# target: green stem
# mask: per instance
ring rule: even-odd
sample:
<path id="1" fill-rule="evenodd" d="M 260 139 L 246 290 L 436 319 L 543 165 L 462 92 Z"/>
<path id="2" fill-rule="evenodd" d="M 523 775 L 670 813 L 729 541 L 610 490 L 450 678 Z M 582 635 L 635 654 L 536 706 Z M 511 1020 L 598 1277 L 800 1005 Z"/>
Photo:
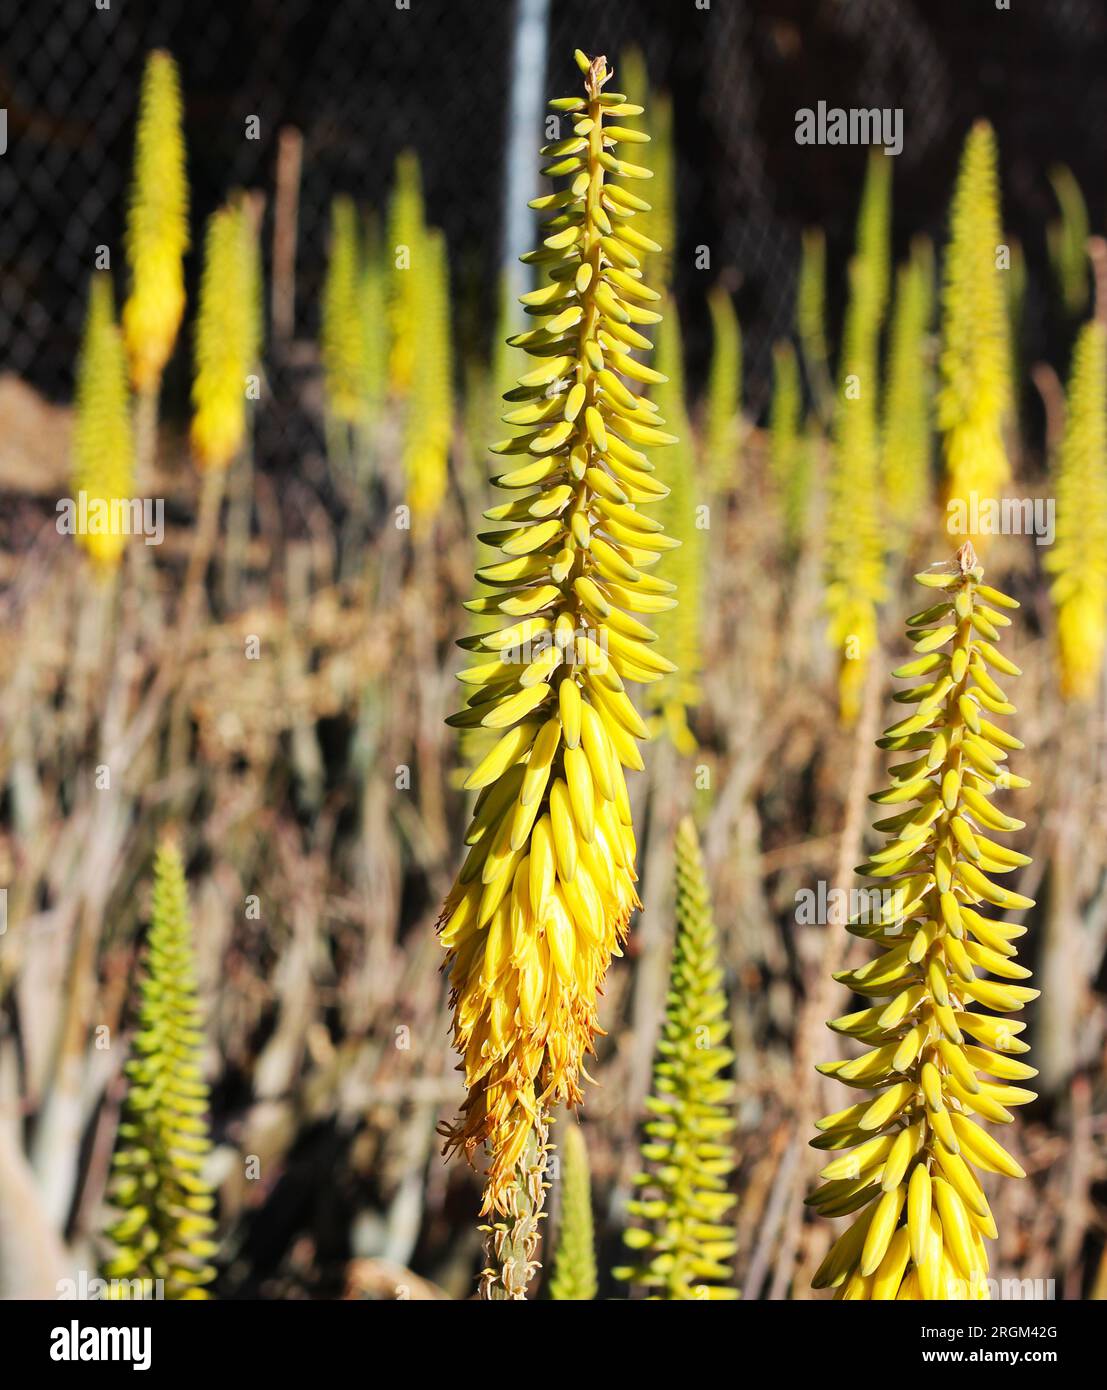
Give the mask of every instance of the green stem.
<path id="1" fill-rule="evenodd" d="M 509 1219 L 486 1227 L 485 1249 L 487 1264 L 481 1275 L 479 1294 L 482 1301 L 526 1301 L 528 1287 L 539 1267 L 536 1255 L 548 1184 L 545 1179 L 549 1128 L 547 1113 L 540 1109 L 516 1168 L 515 1179 L 508 1198 L 511 1208 Z"/>

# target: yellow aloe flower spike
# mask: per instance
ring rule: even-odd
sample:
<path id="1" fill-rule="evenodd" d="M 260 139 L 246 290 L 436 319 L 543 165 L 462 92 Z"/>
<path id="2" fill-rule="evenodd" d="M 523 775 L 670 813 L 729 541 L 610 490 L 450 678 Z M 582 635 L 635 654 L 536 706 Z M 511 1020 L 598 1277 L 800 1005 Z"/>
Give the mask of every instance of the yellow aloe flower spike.
<path id="1" fill-rule="evenodd" d="M 413 380 L 405 409 L 402 461 L 414 532 L 424 533 L 440 507 L 447 490 L 449 457 L 453 420 L 452 364 L 451 349 L 449 272 L 444 234 L 436 229 L 426 229 L 407 277 L 414 293 L 416 343 L 419 368 Z"/>
<path id="2" fill-rule="evenodd" d="M 649 205 L 625 185 L 648 178 L 622 96 L 604 90 L 612 75 L 603 59 L 576 55 L 585 77 L 584 95 L 555 101 L 564 135 L 544 149 L 546 174 L 566 184 L 532 204 L 548 216 L 540 249 L 524 258 L 543 267 L 548 283 L 522 297 L 536 325 L 512 340 L 535 359 L 511 393 L 507 418 L 520 432 L 493 447 L 507 467 L 494 481 L 511 499 L 486 513 L 498 529 L 481 536 L 505 557 L 478 570 L 477 579 L 494 591 L 469 608 L 501 615 L 506 625 L 461 641 L 475 663 L 459 675 L 471 695 L 451 725 L 493 728 L 498 742 L 466 780 L 479 793 L 466 840 L 471 849 L 439 918 L 451 981 L 455 1044 L 462 1057 L 468 1095 L 460 1118 L 448 1131 L 447 1150 L 489 1150 L 484 1212 L 512 1216 L 521 1191 L 534 1189 L 535 1164 L 526 1152 L 551 1105 L 580 1102 L 583 1064 L 598 1027 L 598 995 L 636 906 L 635 842 L 623 767 L 642 768 L 637 742 L 647 731 L 624 683 L 653 680 L 673 669 L 653 648 L 654 635 L 632 612 L 650 614 L 672 606 L 671 585 L 649 573 L 661 553 L 658 524 L 641 508 L 667 495 L 643 449 L 673 442 L 650 404 L 627 387 L 647 370 L 629 352 L 646 342 L 638 327 L 655 322 L 658 295 L 641 279 L 636 215 Z"/>
<path id="3" fill-rule="evenodd" d="M 665 296 L 660 303 L 664 318 L 657 328 L 652 375 L 660 378 L 648 388 L 660 415 L 679 440 L 666 460 L 670 493 L 659 505 L 658 516 L 668 534 L 663 543 L 674 552 L 663 556 L 658 569 L 659 576 L 675 585 L 680 595 L 680 607 L 659 616 L 655 625 L 661 647 L 678 667 L 650 688 L 646 701 L 656 717 L 650 724 L 651 734 L 666 733 L 679 754 L 690 757 L 699 747 L 689 724 L 689 713 L 699 705 L 702 695 L 698 676 L 703 667 L 702 650 L 703 597 L 707 531 L 698 523 L 707 498 L 693 451 L 691 430 L 685 407 L 683 353 L 679 318 L 675 303 Z"/>
<path id="4" fill-rule="evenodd" d="M 1020 672 L 994 645 L 1017 602 L 982 583 L 982 569 L 969 542 L 950 565 L 915 576 L 936 601 L 907 620 L 916 657 L 892 674 L 921 682 L 895 696 L 917 710 L 889 728 L 877 746 L 907 756 L 891 770 L 891 786 L 870 798 L 893 812 L 875 825 L 889 841 L 857 870 L 884 888 L 849 924 L 849 931 L 872 941 L 882 953 L 866 964 L 833 977 L 872 1005 L 829 1022 L 830 1029 L 861 1042 L 868 1051 L 817 1068 L 859 1091 L 877 1091 L 819 1121 L 815 1148 L 842 1152 L 822 1169 L 823 1184 L 806 1201 L 824 1217 L 856 1216 L 830 1249 L 812 1282 L 844 1299 L 968 1299 L 988 1296 L 986 1240 L 996 1238 L 996 1227 L 975 1169 L 1019 1177 L 1024 1171 L 980 1122 L 1010 1122 L 1013 1108 L 1035 1098 L 1020 1083 L 1037 1073 L 1017 1057 L 1029 1048 L 1019 1037 L 1027 1025 L 1007 1019 L 1039 994 L 1022 983 L 1030 973 L 1015 962 L 1014 942 L 1026 929 L 983 914 L 983 905 L 1025 910 L 1035 903 L 996 880 L 1030 860 L 991 838 L 1025 826 L 993 804 L 995 792 L 1030 785 L 1007 768 L 1008 751 L 1024 745 L 991 720 L 1014 712 L 997 680 Z"/>
<path id="5" fill-rule="evenodd" d="M 1063 696 L 1083 702 L 1094 698 L 1102 671 L 1107 629 L 1107 327 L 1095 320 L 1084 327 L 1076 343 L 1068 394 L 1066 426 L 1054 483 L 1057 506 L 1057 540 L 1044 562 L 1055 577 L 1050 594 L 1057 609 L 1057 638 Z"/>
<path id="6" fill-rule="evenodd" d="M 704 415 L 704 454 L 707 474 L 716 492 L 723 492 L 737 486 L 740 462 L 741 426 L 742 342 L 740 327 L 731 294 L 725 284 L 716 284 L 708 294 L 708 304 L 712 322 L 712 353 L 707 385 Z"/>
<path id="7" fill-rule="evenodd" d="M 889 549 L 900 554 L 906 550 L 929 500 L 931 463 L 931 365 L 927 355 L 933 299 L 933 259 L 929 241 L 918 239 L 909 258 L 897 273 L 895 305 L 891 329 L 890 358 L 882 422 L 882 456 L 883 488 L 889 535 Z"/>
<path id="8" fill-rule="evenodd" d="M 141 91 L 132 188 L 126 228 L 126 248 L 132 289 L 121 316 L 134 389 L 142 391 L 156 387 L 175 344 L 185 306 L 183 258 L 188 248 L 188 195 L 178 72 L 170 54 L 156 49 L 147 60 Z"/>
<path id="9" fill-rule="evenodd" d="M 877 154 L 870 159 L 858 222 L 857 253 L 850 267 L 850 287 L 837 385 L 826 538 L 826 606 L 829 618 L 828 638 L 839 655 L 839 710 L 843 724 L 850 725 L 857 719 L 867 666 L 877 643 L 877 610 L 885 595 L 885 545 L 879 509 L 879 437 L 878 433 L 879 339 L 887 297 L 888 245 L 890 234 L 890 174 L 887 157 Z"/>
<path id="10" fill-rule="evenodd" d="M 106 272 L 99 272 L 91 278 L 87 314 L 77 372 L 76 407 L 73 440 L 73 487 L 78 507 L 82 491 L 86 499 L 88 526 L 77 537 L 94 561 L 108 571 L 116 567 L 128 538 L 120 516 L 112 513 L 111 502 L 130 500 L 134 489 L 134 453 L 125 351 L 115 319 L 111 281 Z"/>
<path id="11" fill-rule="evenodd" d="M 396 160 L 394 186 L 389 206 L 387 241 L 385 253 L 389 276 L 388 312 L 390 332 L 389 373 L 390 389 L 394 395 L 404 399 L 410 389 L 418 366 L 418 288 L 411 269 L 417 264 L 421 242 L 425 232 L 422 180 L 418 158 L 412 151 L 405 151 Z"/>
<path id="12" fill-rule="evenodd" d="M 555 1301 L 591 1301 L 596 1297 L 597 1278 L 588 1154 L 583 1129 L 569 1121 L 561 1145 L 561 1200 L 558 1238 L 550 1287 L 550 1297 Z"/>
<path id="13" fill-rule="evenodd" d="M 636 1265 L 615 1270 L 616 1276 L 646 1288 L 652 1297 L 670 1300 L 737 1299 L 731 1264 L 737 1245 L 730 1212 L 736 1200 L 728 1188 L 733 1167 L 733 1083 L 720 1075 L 733 1062 L 719 945 L 698 838 L 691 817 L 683 818 L 676 834 L 676 912 L 677 924 L 663 1032 L 658 1046 L 645 1140 L 642 1146 L 643 1170 L 634 1180 L 642 1195 L 629 1204 L 629 1213 L 645 1223 L 625 1231 L 625 1243 L 640 1255 Z"/>
<path id="14" fill-rule="evenodd" d="M 332 201 L 329 254 L 323 290 L 321 325 L 321 348 L 327 408 L 332 419 L 350 425 L 362 424 L 367 410 L 366 384 L 367 380 L 365 314 L 366 301 L 356 208 L 351 197 L 339 196 Z"/>
<path id="15" fill-rule="evenodd" d="M 195 364 L 192 390 L 193 416 L 189 438 L 202 468 L 221 469 L 229 466 L 244 444 L 247 427 L 247 376 L 255 369 L 260 345 L 260 317 L 256 238 L 247 206 L 241 199 L 216 211 L 209 219 L 205 235 L 203 271 L 195 333 Z"/>
<path id="16" fill-rule="evenodd" d="M 995 138 L 991 126 L 983 120 L 975 124 L 966 139 L 951 214 L 951 236 L 946 255 L 942 301 L 941 385 L 937 400 L 938 426 L 943 435 L 947 501 L 953 518 L 963 513 L 967 529 L 973 515 L 973 494 L 982 502 L 1000 497 L 1011 474 L 1002 432 L 1012 404 L 1011 353 L 1004 272 L 997 264 L 1003 242 Z"/>
<path id="17" fill-rule="evenodd" d="M 194 954 L 183 865 L 177 847 L 167 842 L 160 847 L 155 862 L 152 912 L 138 1029 L 126 1069 L 129 1084 L 112 1167 L 110 1199 L 123 1213 L 106 1231 L 117 1251 L 102 1271 L 107 1279 L 152 1281 L 149 1297 L 204 1299 L 215 1272 L 209 1262 L 215 1253 L 212 1191 L 201 1171 L 211 1146 L 207 1122 L 208 1094 L 201 1063 L 203 1023 L 196 992 Z"/>

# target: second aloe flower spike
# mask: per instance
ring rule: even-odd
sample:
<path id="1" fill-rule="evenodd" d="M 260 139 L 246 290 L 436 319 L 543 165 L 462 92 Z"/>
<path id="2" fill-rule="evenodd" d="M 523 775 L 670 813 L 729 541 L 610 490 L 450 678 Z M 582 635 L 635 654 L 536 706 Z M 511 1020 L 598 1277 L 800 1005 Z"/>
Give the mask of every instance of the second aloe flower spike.
<path id="1" fill-rule="evenodd" d="M 1038 992 L 1020 983 L 1030 973 L 1016 963 L 1014 942 L 1026 929 L 983 915 L 984 904 L 1012 910 L 1031 908 L 1034 902 L 995 881 L 1030 860 L 990 837 L 1024 828 L 992 803 L 996 791 L 1029 785 L 1006 768 L 1008 751 L 1024 746 L 991 720 L 1015 712 L 992 673 L 1015 677 L 1020 671 L 994 646 L 1016 601 L 985 585 L 971 544 L 964 545 L 952 566 L 916 576 L 938 600 L 908 620 L 917 658 L 894 671 L 895 676 L 923 682 L 896 696 L 917 710 L 888 729 L 879 746 L 907 757 L 892 769 L 892 786 L 871 798 L 894 812 L 876 825 L 889 842 L 858 870 L 888 884 L 881 908 L 850 923 L 849 930 L 879 946 L 882 954 L 860 968 L 834 976 L 873 1005 L 832 1021 L 829 1027 L 870 1049 L 818 1069 L 851 1087 L 878 1092 L 820 1120 L 815 1148 L 844 1151 L 821 1171 L 824 1184 L 807 1201 L 826 1217 L 861 1213 L 833 1245 L 812 1282 L 850 1300 L 988 1298 L 986 1240 L 996 1238 L 996 1226 L 975 1169 L 1023 1177 L 1019 1163 L 981 1127 L 981 1121 L 1010 1122 L 1011 1108 L 1035 1098 L 1019 1083 L 1037 1073 L 1016 1057 L 1029 1049 L 1018 1037 L 1027 1025 L 1001 1017 L 1021 1010 Z"/>

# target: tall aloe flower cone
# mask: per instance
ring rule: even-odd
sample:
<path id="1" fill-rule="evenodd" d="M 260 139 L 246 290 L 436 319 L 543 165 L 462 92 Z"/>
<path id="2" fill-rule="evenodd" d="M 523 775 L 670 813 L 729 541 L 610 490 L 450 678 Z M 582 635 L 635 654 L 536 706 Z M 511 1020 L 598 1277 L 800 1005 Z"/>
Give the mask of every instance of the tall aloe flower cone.
<path id="1" fill-rule="evenodd" d="M 321 349 L 327 410 L 332 420 L 354 426 L 363 423 L 367 408 L 366 381 L 367 375 L 365 317 L 366 304 L 357 210 L 351 198 L 342 195 L 332 201 L 329 252 L 323 291 L 321 326 Z"/>
<path id="2" fill-rule="evenodd" d="M 1019 983 L 1030 973 L 1016 963 L 1014 942 L 1026 929 L 983 914 L 983 905 L 1024 910 L 1034 902 L 995 881 L 1030 860 L 990 837 L 1024 828 L 992 803 L 995 792 L 1029 785 L 1006 767 L 1008 752 L 1023 745 L 990 719 L 1015 712 L 992 673 L 1014 677 L 1020 671 L 994 646 L 1016 601 L 985 585 L 971 544 L 964 545 L 951 565 L 916 576 L 937 601 L 908 620 L 916 657 L 893 674 L 919 683 L 895 696 L 917 710 L 888 729 L 879 746 L 908 756 L 892 769 L 892 785 L 871 799 L 894 812 L 876 825 L 889 842 L 857 871 L 876 878 L 887 891 L 883 906 L 850 922 L 849 930 L 881 948 L 877 959 L 834 978 L 873 1003 L 828 1024 L 835 1032 L 862 1042 L 867 1052 L 817 1068 L 854 1088 L 878 1092 L 819 1121 L 815 1148 L 844 1151 L 822 1170 L 823 1185 L 806 1200 L 828 1218 L 861 1213 L 835 1242 L 812 1282 L 844 1299 L 962 1299 L 988 1296 L 986 1240 L 996 1238 L 996 1227 L 975 1169 L 1021 1178 L 1023 1169 L 981 1124 L 1010 1122 L 1013 1108 L 1035 1097 L 1019 1083 L 1037 1073 L 1017 1057 L 1029 1048 L 1019 1037 L 1026 1024 L 1008 1019 L 1039 993 Z"/>
<path id="3" fill-rule="evenodd" d="M 872 152 L 869 157 L 858 215 L 857 232 L 857 257 L 866 267 L 873 322 L 877 333 L 882 325 L 891 290 L 892 161 L 880 152 Z"/>
<path id="4" fill-rule="evenodd" d="M 708 304 L 712 322 L 712 351 L 704 411 L 704 455 L 707 475 L 718 493 L 737 486 L 741 437 L 742 338 L 733 299 L 725 284 L 716 284 L 708 294 Z"/>
<path id="5" fill-rule="evenodd" d="M 731 1144 L 733 1083 L 720 1075 L 734 1060 L 728 1042 L 727 1002 L 719 962 L 719 941 L 697 836 L 691 817 L 683 817 L 676 834 L 676 935 L 664 1026 L 655 1061 L 653 1092 L 647 1104 L 654 1118 L 646 1124 L 642 1155 L 645 1167 L 635 1181 L 641 1193 L 628 1210 L 644 1223 L 625 1232 L 625 1243 L 639 1255 L 637 1264 L 617 1270 L 615 1275 L 647 1289 L 652 1297 L 673 1300 L 736 1299 L 730 1263 L 737 1246 L 727 1216 L 736 1199 L 727 1189 L 734 1162 Z"/>
<path id="6" fill-rule="evenodd" d="M 414 291 L 415 327 L 419 369 L 412 383 L 405 411 L 402 457 L 407 501 L 411 509 L 413 529 L 424 534 L 434 520 L 447 491 L 448 465 L 453 419 L 452 367 L 448 262 L 444 235 L 436 229 L 427 229 L 422 239 L 418 258 L 407 274 Z"/>
<path id="7" fill-rule="evenodd" d="M 918 240 L 908 261 L 898 269 L 891 333 L 890 359 L 882 422 L 881 455 L 884 501 L 890 536 L 890 550 L 901 553 L 906 550 L 929 499 L 931 463 L 931 365 L 927 357 L 933 301 L 933 259 L 929 241 Z"/>
<path id="8" fill-rule="evenodd" d="M 155 390 L 175 344 L 185 306 L 183 258 L 188 248 L 188 195 L 179 80 L 175 62 L 167 52 L 156 50 L 147 59 L 140 99 L 133 179 L 126 226 L 126 246 L 132 290 L 123 310 L 122 321 L 134 388 L 141 392 Z"/>
<path id="9" fill-rule="evenodd" d="M 134 456 L 126 360 L 121 334 L 116 324 L 110 276 L 97 272 L 90 281 L 89 300 L 77 372 L 76 408 L 73 441 L 73 486 L 78 502 L 82 491 L 87 499 L 89 526 L 77 537 L 97 566 L 106 572 L 116 569 L 127 542 L 127 534 L 119 518 L 111 517 L 112 502 L 131 498 L 134 488 Z M 94 512 L 103 524 L 93 525 Z"/>
<path id="10" fill-rule="evenodd" d="M 235 201 L 211 215 L 205 234 L 203 270 L 195 334 L 195 361 L 192 391 L 193 415 L 189 437 L 198 462 L 206 469 L 225 469 L 241 451 L 247 435 L 247 377 L 256 367 L 259 348 L 259 315 L 255 236 L 246 205 Z"/>
<path id="11" fill-rule="evenodd" d="M 642 139 L 625 121 L 639 110 L 605 88 L 612 75 L 604 60 L 577 53 L 585 94 L 552 102 L 571 132 L 545 149 L 545 173 L 568 184 L 532 205 L 550 215 L 541 249 L 525 258 L 545 268 L 549 283 L 522 297 L 537 326 L 512 340 L 538 362 L 518 380 L 506 420 L 522 432 L 493 447 L 511 466 L 493 481 L 513 498 L 485 514 L 501 528 L 481 537 L 506 557 L 479 570 L 476 578 L 495 592 L 466 605 L 474 613 L 503 615 L 506 625 L 461 641 L 477 660 L 459 676 L 471 693 L 453 726 L 493 728 L 499 741 L 466 780 L 479 794 L 466 840 L 471 849 L 445 904 L 439 924 L 452 986 L 454 1036 L 469 1092 L 461 1117 L 448 1131 L 447 1150 L 489 1151 L 483 1211 L 512 1218 L 518 1194 L 534 1187 L 528 1140 L 555 1102 L 579 1103 L 584 1060 L 598 1029 L 598 995 L 636 907 L 635 841 L 623 768 L 644 766 L 636 741 L 648 734 L 623 682 L 651 681 L 671 668 L 652 648 L 654 635 L 631 612 L 649 614 L 673 607 L 672 584 L 649 574 L 660 553 L 659 524 L 639 508 L 667 495 L 642 447 L 672 443 L 651 403 L 630 391 L 622 378 L 642 381 L 644 369 L 629 350 L 649 348 L 639 326 L 655 323 L 657 294 L 642 280 L 638 256 L 656 246 L 636 230 L 635 217 L 649 205 L 623 185 L 648 177 L 648 170 L 623 158 L 622 150 Z"/>
<path id="12" fill-rule="evenodd" d="M 424 230 L 424 208 L 421 171 L 417 155 L 411 151 L 405 151 L 397 158 L 393 188 L 388 211 L 386 255 L 389 268 L 388 314 L 390 338 L 389 363 L 390 391 L 401 400 L 407 396 L 418 370 L 418 286 L 411 272 L 418 261 Z"/>
<path id="13" fill-rule="evenodd" d="M 995 135 L 988 122 L 977 121 L 966 139 L 951 214 L 951 235 L 946 254 L 942 300 L 941 384 L 937 401 L 938 423 L 943 439 L 947 501 L 951 516 L 967 534 L 973 516 L 979 514 L 972 501 L 999 498 L 1011 474 L 1004 441 L 1004 426 L 1012 405 L 1010 328 L 1006 302 L 1004 272 L 998 263 L 1003 242 Z"/>
<path id="14" fill-rule="evenodd" d="M 829 619 L 828 637 L 839 658 L 839 711 L 843 725 L 851 726 L 858 717 L 867 668 L 878 641 L 877 611 L 885 596 L 885 542 L 880 522 L 879 491 L 879 441 L 877 419 L 877 325 L 872 268 L 857 258 L 851 267 L 851 292 L 846 316 L 838 400 L 835 411 L 826 536 L 826 607 Z"/>
<path id="15" fill-rule="evenodd" d="M 1066 698 L 1085 702 L 1094 698 L 1102 671 L 1107 630 L 1107 327 L 1096 320 L 1084 326 L 1078 339 L 1070 378 L 1066 427 L 1054 484 L 1057 501 L 1057 538 L 1044 563 L 1054 576 L 1051 593 L 1057 614 L 1057 640 L 1063 693 Z"/>
<path id="16" fill-rule="evenodd" d="M 658 616 L 657 625 L 661 646 L 673 659 L 677 668 L 663 675 L 647 694 L 647 704 L 656 715 L 650 726 L 652 734 L 665 733 L 678 753 L 690 757 L 698 746 L 688 718 L 702 698 L 698 675 L 702 669 L 703 597 L 707 534 L 697 522 L 706 497 L 691 440 L 691 430 L 685 407 L 683 350 L 679 319 L 675 304 L 666 295 L 661 302 L 665 318 L 656 331 L 655 367 L 650 373 L 652 399 L 678 440 L 666 462 L 670 491 L 659 507 L 659 517 L 668 534 L 653 543 L 674 551 L 662 558 L 658 574 L 675 585 L 681 597 L 679 608 Z"/>
<path id="17" fill-rule="evenodd" d="M 839 708 L 843 725 L 853 725 L 859 713 L 867 668 L 877 642 L 877 610 L 885 595 L 885 542 L 881 525 L 879 497 L 879 341 L 888 296 L 891 176 L 885 156 L 873 155 L 869 161 L 857 223 L 856 254 L 850 268 L 850 292 L 844 328 L 833 424 L 833 441 L 826 542 L 826 607 L 829 619 L 828 638 L 839 654 Z"/>
<path id="18" fill-rule="evenodd" d="M 597 1276 L 588 1153 L 583 1131 L 578 1125 L 567 1123 L 561 1145 L 561 1173 L 562 1195 L 558 1238 L 550 1287 L 550 1297 L 556 1301 L 591 1301 L 596 1297 Z"/>
<path id="19" fill-rule="evenodd" d="M 201 1067 L 202 1019 L 196 992 L 194 955 L 183 866 L 177 848 L 165 842 L 156 855 L 146 973 L 141 985 L 139 1025 L 126 1070 L 129 1084 L 112 1167 L 109 1198 L 124 1214 L 106 1230 L 117 1251 L 103 1269 L 107 1279 L 150 1280 L 152 1297 L 160 1280 L 165 1298 L 202 1299 L 215 1272 L 209 1262 L 217 1249 L 211 1239 L 213 1197 L 201 1169 L 211 1146 L 207 1122 L 208 1094 Z"/>

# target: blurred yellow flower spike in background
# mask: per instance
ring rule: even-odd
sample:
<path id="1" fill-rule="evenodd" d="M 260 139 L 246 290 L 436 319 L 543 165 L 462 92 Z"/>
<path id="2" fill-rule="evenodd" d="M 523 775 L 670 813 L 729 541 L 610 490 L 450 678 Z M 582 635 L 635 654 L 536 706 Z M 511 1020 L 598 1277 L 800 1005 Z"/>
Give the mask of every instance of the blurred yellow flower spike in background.
<path id="1" fill-rule="evenodd" d="M 107 525 L 89 526 L 78 531 L 79 541 L 98 565 L 109 571 L 117 567 L 129 534 L 110 504 L 129 501 L 134 489 L 134 455 L 125 351 L 115 317 L 110 275 L 98 271 L 91 277 L 85 324 L 77 371 L 76 407 L 72 448 L 73 489 L 78 500 L 83 492 L 89 517 L 96 508 L 104 509 Z"/>
<path id="2" fill-rule="evenodd" d="M 202 468 L 227 468 L 244 445 L 247 430 L 249 375 L 255 372 L 260 345 L 260 317 L 256 235 L 246 203 L 238 199 L 217 210 L 209 219 L 204 244 L 204 261 L 194 343 L 193 410 L 190 437 L 193 449 Z"/>
<path id="3" fill-rule="evenodd" d="M 188 194 L 179 79 L 175 61 L 166 51 L 152 51 L 146 65 L 140 101 L 132 183 L 126 229 L 126 246 L 131 290 L 123 310 L 122 321 L 134 388 L 141 391 L 156 387 L 175 344 L 185 307 L 183 258 L 188 246 Z"/>

